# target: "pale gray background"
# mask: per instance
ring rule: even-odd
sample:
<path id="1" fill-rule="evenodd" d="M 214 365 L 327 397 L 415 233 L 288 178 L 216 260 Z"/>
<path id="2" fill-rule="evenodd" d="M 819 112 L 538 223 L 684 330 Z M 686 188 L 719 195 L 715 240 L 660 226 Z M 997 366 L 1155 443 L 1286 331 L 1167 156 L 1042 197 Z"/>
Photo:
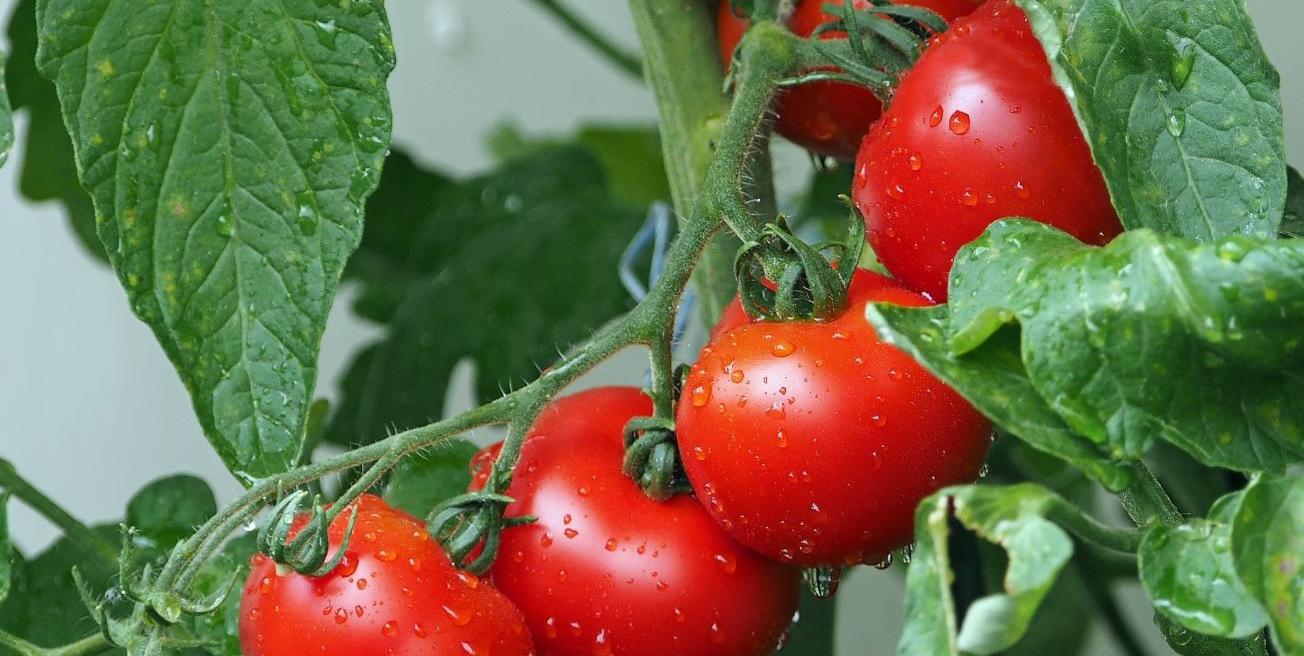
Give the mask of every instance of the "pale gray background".
<path id="1" fill-rule="evenodd" d="M 210 481 L 225 500 L 239 489 L 203 438 L 178 378 L 146 327 L 132 316 L 116 278 L 84 253 L 71 236 L 58 205 L 25 203 L 16 193 L 16 161 L 0 171 L 0 281 L 5 281 L 0 298 L 0 453 L 76 515 L 88 521 L 118 520 L 128 495 L 153 477 L 180 471 L 196 473 Z M 391 84 L 395 109 L 395 141 L 429 164 L 458 173 L 476 172 L 491 163 L 481 138 L 490 127 L 509 119 L 531 132 L 563 131 L 589 121 L 649 121 L 655 116 L 648 90 L 599 60 L 525 0 L 393 0 L 388 3 L 400 62 Z M 900 576 L 867 570 L 854 576 L 845 587 L 839 643 L 841 656 L 890 653 L 902 619 Z M 1304 19 L 1304 4 L 1298 0 L 1249 0 L 1268 54 L 1282 71 L 1287 125 L 1295 125 L 1304 110 L 1304 42 L 1296 34 Z M 324 337 L 319 394 L 333 397 L 336 379 L 353 349 L 375 333 L 347 313 L 347 298 L 340 299 Z M 570 3 L 626 44 L 636 42 L 624 2 L 588 0 Z M 42 548 L 56 531 L 21 505 L 11 503 L 12 527 L 18 545 L 28 552 Z M 585 383 L 640 381 L 643 363 L 637 354 L 627 354 L 606 365 Z M 806 174 L 802 156 L 780 158 L 779 174 L 793 180 Z M 454 383 L 449 408 L 467 405 L 466 384 L 472 372 L 463 370 Z M 1288 148 L 1292 162 L 1304 163 L 1304 130 L 1288 131 Z M 1144 611 L 1131 613 L 1145 636 L 1158 640 Z M 1114 654 L 1114 646 L 1098 634 L 1094 654 Z M 0 14 L 7 17 L 15 0 L 0 0 Z M 25 129 L 26 115 L 18 116 L 20 134 Z M 1144 602 L 1134 589 L 1133 605 Z"/>

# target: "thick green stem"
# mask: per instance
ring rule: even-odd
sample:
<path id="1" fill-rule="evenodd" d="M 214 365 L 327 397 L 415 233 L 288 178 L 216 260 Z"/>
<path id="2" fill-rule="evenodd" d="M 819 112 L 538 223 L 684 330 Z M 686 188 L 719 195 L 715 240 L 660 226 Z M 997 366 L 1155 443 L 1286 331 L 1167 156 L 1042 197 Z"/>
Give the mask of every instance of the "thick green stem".
<path id="1" fill-rule="evenodd" d="M 1182 520 L 1181 514 L 1150 469 L 1140 462 L 1134 466 L 1134 481 L 1118 495 L 1125 511 L 1136 525 L 1143 529 L 1155 521 L 1170 526 L 1179 524 Z"/>
<path id="2" fill-rule="evenodd" d="M 85 654 L 98 653 L 109 647 L 103 634 L 98 632 L 87 637 L 70 644 L 52 648 L 44 648 L 33 644 L 6 632 L 0 630 L 0 647 L 4 647 L 21 656 L 81 656 Z"/>
<path id="3" fill-rule="evenodd" d="M 723 69 L 718 52 L 711 4 L 700 0 L 630 0 L 629 4 L 643 50 L 645 76 L 655 95 L 666 171 L 670 182 L 673 205 L 682 229 L 699 210 L 708 170 L 714 158 L 714 145 L 721 133 L 730 104 L 723 91 Z M 702 318 L 711 324 L 735 293 L 732 262 L 739 243 L 735 237 L 726 234 L 719 236 L 702 257 L 694 279 Z"/>
<path id="4" fill-rule="evenodd" d="M 1096 545 L 1121 552 L 1135 553 L 1140 543 L 1142 533 L 1137 530 L 1111 527 L 1100 522 L 1084 513 L 1060 497 L 1055 497 L 1055 501 L 1048 513 L 1049 518 L 1066 528 L 1075 535 Z"/>
<path id="5" fill-rule="evenodd" d="M 622 71 L 634 77 L 642 77 L 642 68 L 638 56 L 623 49 L 556 0 L 534 0 L 537 5 L 556 19 L 576 36 L 602 55 Z"/>
<path id="6" fill-rule="evenodd" d="M 60 528 L 69 541 L 106 572 L 116 571 L 118 551 L 116 546 L 105 540 L 24 479 L 8 461 L 0 460 L 0 489 L 5 489 Z"/>

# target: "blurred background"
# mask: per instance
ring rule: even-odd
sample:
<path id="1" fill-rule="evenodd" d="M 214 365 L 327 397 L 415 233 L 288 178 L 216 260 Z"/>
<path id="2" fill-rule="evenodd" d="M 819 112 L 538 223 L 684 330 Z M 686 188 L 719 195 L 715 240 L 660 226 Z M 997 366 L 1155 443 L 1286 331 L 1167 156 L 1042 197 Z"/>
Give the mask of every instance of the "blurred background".
<path id="1" fill-rule="evenodd" d="M 128 497 L 149 479 L 187 471 L 207 479 L 224 500 L 240 490 L 203 437 L 182 384 L 146 326 L 133 317 L 116 277 L 77 244 L 58 204 L 30 204 L 18 196 L 15 161 L 0 171 L 0 280 L 8 281 L 0 298 L 0 454 L 79 518 L 89 522 L 117 520 Z M 399 62 L 391 83 L 395 117 L 394 141 L 426 165 L 457 175 L 476 173 L 493 162 L 483 137 L 494 127 L 509 122 L 531 135 L 567 132 L 585 123 L 648 123 L 656 119 L 649 91 L 600 59 L 525 0 L 487 3 L 470 0 L 403 0 L 388 3 Z M 838 645 L 841 656 L 891 652 L 902 621 L 902 578 L 896 566 L 886 574 L 865 567 L 850 576 L 840 593 Z M 1290 130 L 1304 115 L 1304 43 L 1296 34 L 1304 19 L 1304 3 L 1299 0 L 1247 0 L 1267 52 L 1282 74 L 1289 161 L 1304 164 L 1304 130 Z M 327 326 L 321 360 L 318 395 L 333 398 L 339 374 L 355 349 L 375 336 L 375 330 L 349 313 L 346 287 Z M 637 45 L 624 2 L 574 1 L 567 3 L 623 43 Z M 16 502 L 9 518 L 15 543 L 30 555 L 57 536 L 54 528 Z M 581 385 L 640 383 L 645 363 L 638 353 L 625 353 L 594 372 Z M 1140 588 L 1127 591 L 1128 616 L 1156 654 L 1167 652 L 1152 623 Z M 797 149 L 783 145 L 776 164 L 778 179 L 797 189 L 809 174 L 810 164 Z M 446 408 L 451 412 L 470 404 L 471 367 L 462 367 L 452 382 Z M 1118 653 L 1108 637 L 1097 629 L 1090 654 Z M 16 0 L 0 0 L 0 15 L 8 16 Z M 20 135 L 28 121 L 25 112 L 16 116 Z"/>

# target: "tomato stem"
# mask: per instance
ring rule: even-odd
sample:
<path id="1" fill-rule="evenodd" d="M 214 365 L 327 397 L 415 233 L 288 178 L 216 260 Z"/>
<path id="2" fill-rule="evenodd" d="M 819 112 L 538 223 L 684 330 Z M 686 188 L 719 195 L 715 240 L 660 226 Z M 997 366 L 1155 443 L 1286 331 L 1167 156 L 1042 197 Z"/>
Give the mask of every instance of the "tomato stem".
<path id="1" fill-rule="evenodd" d="M 116 571 L 118 550 L 115 546 L 97 534 L 21 476 L 13 465 L 7 461 L 0 459 L 0 490 L 5 490 L 43 516 L 61 530 L 70 542 L 106 572 Z"/>
<path id="2" fill-rule="evenodd" d="M 52 648 L 44 648 L 17 637 L 0 629 L 0 646 L 7 647 L 20 656 L 79 656 L 83 654 L 99 653 L 109 646 L 106 639 L 102 632 L 97 632 L 70 644 Z"/>
<path id="3" fill-rule="evenodd" d="M 570 10 L 555 0 L 535 0 L 536 5 L 554 18 L 582 41 L 601 54 L 612 64 L 628 75 L 642 79 L 642 68 L 639 56 L 630 52 L 618 45 Z"/>

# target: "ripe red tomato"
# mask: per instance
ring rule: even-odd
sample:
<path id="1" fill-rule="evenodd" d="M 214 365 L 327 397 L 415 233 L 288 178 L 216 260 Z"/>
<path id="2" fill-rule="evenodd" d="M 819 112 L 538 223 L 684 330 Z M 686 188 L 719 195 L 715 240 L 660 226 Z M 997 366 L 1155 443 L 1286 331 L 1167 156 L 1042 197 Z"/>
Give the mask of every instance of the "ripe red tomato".
<path id="1" fill-rule="evenodd" d="M 652 414 L 651 400 L 636 388 L 591 389 L 556 401 L 544 410 L 524 444 L 508 495 L 516 499 L 507 515 L 537 515 L 536 523 L 504 529 L 500 552 L 491 572 L 494 583 L 522 609 L 542 656 L 627 656 L 702 655 L 759 656 L 772 654 L 796 611 L 799 571 L 750 552 L 728 538 L 695 499 L 681 494 L 661 504 L 649 498 L 621 470 L 623 451 L 622 429 L 630 418 Z"/>
<path id="2" fill-rule="evenodd" d="M 778 118 L 776 130 L 786 138 L 816 153 L 848 160 L 853 158 L 870 124 L 878 118 L 882 110 L 881 102 L 866 88 L 852 84 L 835 82 L 814 82 L 790 89 L 783 93 L 776 109 Z M 718 10 L 717 31 L 723 61 L 727 64 L 748 26 L 747 20 L 734 14 L 729 0 L 721 0 Z M 796 35 L 807 37 L 821 25 L 837 18 L 824 12 L 821 7 L 828 0 L 799 0 L 787 24 Z M 909 0 L 903 4 L 929 8 L 950 21 L 972 11 L 984 0 Z M 825 39 L 846 38 L 844 33 L 834 32 L 823 35 Z M 864 0 L 854 0 L 856 9 L 866 9 L 871 5 Z"/>
<path id="3" fill-rule="evenodd" d="M 357 499 L 358 516 L 344 560 L 330 573 L 316 578 L 293 573 L 278 575 L 275 563 L 261 555 L 254 557 L 241 602 L 239 629 L 242 652 L 247 656 L 296 656 L 307 654 L 330 656 L 489 654 L 496 656 L 525 656 L 535 653 L 521 614 L 500 592 L 471 574 L 456 570 L 443 550 L 428 535 L 422 522 L 370 494 Z M 341 543 L 349 515 L 343 512 L 329 527 L 329 541 L 335 548 Z"/>
<path id="4" fill-rule="evenodd" d="M 858 270 L 849 294 L 852 304 L 831 322 L 743 323 L 711 340 L 690 372 L 676 413 L 679 449 L 694 490 L 722 528 L 739 542 L 773 558 L 808 566 L 875 562 L 912 539 L 914 509 L 919 501 L 942 486 L 974 480 L 989 445 L 990 425 L 974 408 L 902 352 L 878 340 L 862 314 L 868 301 L 885 301 L 908 306 L 928 305 L 927 299 L 878 274 Z"/>
<path id="5" fill-rule="evenodd" d="M 899 280 L 941 302 L 946 300 L 948 276 L 956 250 L 979 236 L 991 222 L 1009 216 L 1027 217 L 1053 225 L 1088 243 L 1104 244 L 1122 230 L 1108 193 L 1063 91 L 1053 83 L 1049 64 L 1022 11 L 1007 0 L 994 2 L 955 24 L 930 47 L 902 81 L 884 118 L 869 131 L 857 158 L 853 197 L 866 221 L 868 238 L 881 262 Z"/>

